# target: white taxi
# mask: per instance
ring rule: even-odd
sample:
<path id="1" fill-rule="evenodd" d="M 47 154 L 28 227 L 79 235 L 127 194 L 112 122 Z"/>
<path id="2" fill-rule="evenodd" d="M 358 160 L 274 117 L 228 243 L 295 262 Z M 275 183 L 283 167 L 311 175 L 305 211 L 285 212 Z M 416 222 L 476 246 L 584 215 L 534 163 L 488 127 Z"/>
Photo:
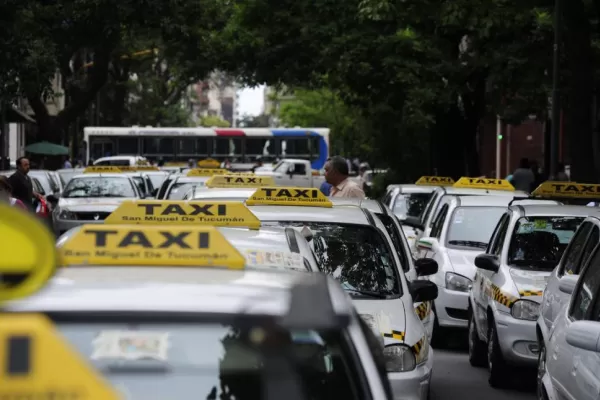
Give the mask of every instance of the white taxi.
<path id="1" fill-rule="evenodd" d="M 495 229 L 485 253 L 478 255 L 475 259 L 476 272 L 469 298 L 469 361 L 474 366 L 489 366 L 489 384 L 494 387 L 500 387 L 508 383 L 511 372 L 511 365 L 535 366 L 539 351 L 535 327 L 541 300 L 549 275 L 559 262 L 561 256 L 581 222 L 589 213 L 589 207 L 558 205 L 521 205 L 509 207 Z"/>
<path id="2" fill-rule="evenodd" d="M 414 311 L 414 303 L 431 301 L 436 297 L 437 287 L 429 281 L 421 280 L 407 281 L 402 269 L 400 260 L 384 225 L 378 217 L 365 208 L 336 206 L 317 189 L 309 188 L 264 187 L 258 189 L 246 202 L 250 209 L 261 221 L 264 227 L 270 223 L 280 226 L 293 226 L 301 229 L 309 228 L 313 236 L 310 242 L 322 271 L 333 276 L 351 296 L 358 311 L 368 323 L 374 325 L 384 338 L 388 373 L 396 399 L 424 399 L 428 398 L 433 362 L 433 358 L 426 329 Z"/>
<path id="3" fill-rule="evenodd" d="M 3 312 L 0 318 L 0 339 L 6 344 L 11 359 L 0 390 L 5 396 L 34 398 L 54 396 L 76 398 L 91 394 L 105 400 L 128 398 L 155 400 L 169 398 L 219 398 L 252 396 L 261 399 L 327 399 L 339 396 L 359 400 L 370 398 L 380 400 L 391 398 L 391 392 L 373 333 L 357 315 L 348 297 L 335 281 L 323 275 L 256 267 L 245 271 L 245 259 L 215 227 L 193 226 L 85 225 L 55 252 L 52 239 L 44 227 L 27 215 L 0 205 L 1 232 L 12 248 L 33 250 L 32 256 L 19 263 L 0 261 L 0 274 L 12 285 L 3 287 L 1 294 Z M 56 260 L 61 260 L 61 269 L 54 271 Z"/>

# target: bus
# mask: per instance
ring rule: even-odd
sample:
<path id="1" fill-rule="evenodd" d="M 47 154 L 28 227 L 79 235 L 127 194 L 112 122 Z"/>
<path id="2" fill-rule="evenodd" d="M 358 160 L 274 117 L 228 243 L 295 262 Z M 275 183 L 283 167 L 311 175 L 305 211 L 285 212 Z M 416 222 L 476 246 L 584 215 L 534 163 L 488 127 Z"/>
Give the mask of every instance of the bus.
<path id="1" fill-rule="evenodd" d="M 325 128 L 213 128 L 197 127 L 193 128 L 143 127 L 85 127 L 82 153 L 86 156 L 85 163 L 104 157 L 126 155 L 142 155 L 147 158 L 167 162 L 186 162 L 190 159 L 212 158 L 221 161 L 228 159 L 233 163 L 253 163 L 260 157 L 266 162 L 284 158 L 310 159 L 313 170 L 321 170 L 329 156 L 329 129 Z"/>

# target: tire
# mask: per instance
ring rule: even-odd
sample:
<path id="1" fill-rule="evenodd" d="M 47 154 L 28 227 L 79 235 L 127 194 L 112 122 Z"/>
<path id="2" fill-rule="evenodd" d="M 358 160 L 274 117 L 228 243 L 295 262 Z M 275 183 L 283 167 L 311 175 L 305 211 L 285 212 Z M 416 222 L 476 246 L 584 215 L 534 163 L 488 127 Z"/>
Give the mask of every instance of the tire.
<path id="1" fill-rule="evenodd" d="M 536 392 L 538 400 L 548 400 L 548 396 L 546 392 L 545 388 L 542 382 L 542 378 L 543 378 L 546 372 L 546 359 L 547 355 L 545 345 L 543 339 L 539 344 L 539 349 L 538 362 L 536 384 Z"/>
<path id="2" fill-rule="evenodd" d="M 479 338 L 476 327 L 474 319 L 474 314 L 472 311 L 471 314 L 468 326 L 468 338 L 469 360 L 471 366 L 476 367 L 487 367 L 487 348 L 486 343 Z"/>
<path id="3" fill-rule="evenodd" d="M 491 387 L 496 388 L 502 388 L 507 386 L 507 383 L 510 377 L 509 370 L 503 357 L 501 351 L 498 341 L 498 337 L 494 321 L 492 319 L 489 323 L 488 339 L 487 348 L 489 376 L 488 382 Z"/>

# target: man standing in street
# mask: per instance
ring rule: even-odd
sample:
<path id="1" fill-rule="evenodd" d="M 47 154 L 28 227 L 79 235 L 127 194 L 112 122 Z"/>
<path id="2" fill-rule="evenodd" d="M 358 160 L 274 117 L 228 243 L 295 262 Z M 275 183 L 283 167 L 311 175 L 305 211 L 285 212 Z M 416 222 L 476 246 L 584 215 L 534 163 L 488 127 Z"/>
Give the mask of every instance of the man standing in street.
<path id="1" fill-rule="evenodd" d="M 524 191 L 529 193 L 531 190 L 531 188 L 535 181 L 535 177 L 534 174 L 530 168 L 530 164 L 528 158 L 524 158 L 520 160 L 519 168 L 516 169 L 512 175 L 512 180 L 509 182 L 514 186 L 516 190 Z"/>
<path id="2" fill-rule="evenodd" d="M 349 171 L 348 164 L 345 159 L 339 156 L 335 156 L 324 165 L 326 182 L 332 185 L 330 195 L 333 198 L 356 198 L 363 199 L 365 198 L 365 194 L 358 184 L 349 179 Z"/>
<path id="3" fill-rule="evenodd" d="M 26 205 L 28 209 L 33 210 L 33 202 L 32 202 L 34 194 L 31 179 L 28 175 L 30 167 L 29 159 L 21 157 L 16 160 L 17 171 L 14 174 L 10 176 L 9 180 L 12 187 L 12 195 Z"/>

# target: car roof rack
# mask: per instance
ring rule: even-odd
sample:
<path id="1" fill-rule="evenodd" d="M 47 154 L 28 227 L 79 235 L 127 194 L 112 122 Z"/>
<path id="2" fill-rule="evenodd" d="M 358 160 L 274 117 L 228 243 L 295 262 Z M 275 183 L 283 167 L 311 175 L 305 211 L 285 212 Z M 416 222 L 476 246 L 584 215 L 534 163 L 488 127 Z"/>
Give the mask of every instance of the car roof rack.
<path id="1" fill-rule="evenodd" d="M 307 274 L 291 288 L 290 305 L 287 314 L 282 317 L 281 325 L 289 329 L 338 330 L 347 326 L 350 321 L 350 315 L 336 312 L 333 305 L 333 301 L 331 297 L 328 276 L 320 273 L 315 273 L 311 274 Z"/>

